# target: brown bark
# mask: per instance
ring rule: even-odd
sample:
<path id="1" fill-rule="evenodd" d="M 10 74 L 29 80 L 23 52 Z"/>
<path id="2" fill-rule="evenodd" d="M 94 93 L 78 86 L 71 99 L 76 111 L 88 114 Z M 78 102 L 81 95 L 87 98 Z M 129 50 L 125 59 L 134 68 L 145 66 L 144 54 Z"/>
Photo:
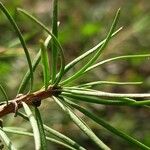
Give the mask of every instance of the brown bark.
<path id="1" fill-rule="evenodd" d="M 0 117 L 2 117 L 10 113 L 15 113 L 16 109 L 16 105 L 18 110 L 20 108 L 22 107 L 22 102 L 24 102 L 29 105 L 33 105 L 37 102 L 41 102 L 40 101 L 52 96 L 53 95 L 58 95 L 60 92 L 60 88 L 50 87 L 49 86 L 48 90 L 42 89 L 38 91 L 24 95 L 23 95 L 19 97 L 13 98 L 15 99 L 10 100 L 8 105 L 6 104 L 4 104 L 0 105 Z"/>

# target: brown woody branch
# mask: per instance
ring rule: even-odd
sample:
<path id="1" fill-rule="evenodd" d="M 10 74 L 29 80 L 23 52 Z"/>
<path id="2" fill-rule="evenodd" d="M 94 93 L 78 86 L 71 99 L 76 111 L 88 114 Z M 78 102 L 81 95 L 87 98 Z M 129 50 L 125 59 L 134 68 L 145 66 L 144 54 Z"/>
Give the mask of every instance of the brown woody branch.
<path id="1" fill-rule="evenodd" d="M 22 102 L 24 102 L 29 105 L 33 105 L 36 102 L 40 102 L 40 101 L 52 96 L 53 95 L 57 95 L 61 92 L 60 91 L 59 89 L 61 88 L 56 87 L 58 88 L 54 87 L 49 87 L 48 90 L 42 89 L 33 93 L 28 94 L 20 96 L 21 97 L 17 97 L 11 100 L 10 100 L 8 105 L 4 103 L 5 104 L 0 105 L 0 117 L 2 117 L 10 113 L 15 113 L 16 109 L 16 105 L 17 106 L 17 110 L 18 109 L 22 107 Z"/>

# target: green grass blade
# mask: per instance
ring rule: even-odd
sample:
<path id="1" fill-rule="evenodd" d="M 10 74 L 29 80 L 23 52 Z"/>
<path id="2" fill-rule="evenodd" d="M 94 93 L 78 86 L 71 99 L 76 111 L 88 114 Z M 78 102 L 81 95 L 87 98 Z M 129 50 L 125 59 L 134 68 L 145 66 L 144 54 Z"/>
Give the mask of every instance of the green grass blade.
<path id="1" fill-rule="evenodd" d="M 33 137 L 34 136 L 33 133 L 28 132 L 19 130 L 15 130 L 11 128 L 7 127 L 4 127 L 4 131 L 10 133 L 16 134 L 19 135 L 23 135 Z M 76 149 L 72 147 L 69 145 L 68 145 L 62 141 L 60 141 L 58 140 L 47 136 L 46 139 L 51 142 L 57 144 L 58 144 L 72 150 L 76 150 Z"/>
<path id="2" fill-rule="evenodd" d="M 131 99 L 127 98 L 113 98 L 112 96 L 111 100 L 109 97 L 109 99 L 105 99 L 92 96 L 80 95 L 76 94 L 64 93 L 63 91 L 62 95 L 66 97 L 71 98 L 70 100 L 75 102 L 76 101 L 81 101 L 89 103 L 93 103 L 105 105 L 109 105 L 124 106 L 149 106 L 150 104 L 150 100 L 146 100 L 138 101 L 135 100 L 130 98 Z"/>
<path id="3" fill-rule="evenodd" d="M 137 140 L 121 131 L 115 128 L 95 114 L 87 110 L 82 107 L 79 107 L 81 106 L 75 104 L 71 104 L 71 106 L 75 108 L 91 119 L 98 124 L 102 126 L 111 132 L 127 141 L 132 144 L 138 147 L 139 148 L 143 149 L 144 150 L 150 150 L 150 147 L 147 146 Z"/>
<path id="4" fill-rule="evenodd" d="M 24 76 L 20 84 L 18 89 L 17 94 L 22 93 L 24 92 L 27 86 L 30 79 L 30 71 L 28 70 Z M 41 49 L 35 57 L 32 63 L 32 67 L 33 71 L 34 72 L 38 65 L 41 59 Z"/>
<path id="5" fill-rule="evenodd" d="M 150 98 L 150 93 L 126 93 L 128 94 L 124 93 L 112 93 L 106 92 L 95 90 L 90 90 L 92 89 L 88 90 L 79 90 L 80 88 L 76 90 L 77 89 L 73 90 L 75 89 L 68 89 L 68 90 L 64 88 L 63 90 L 62 88 L 62 91 L 74 94 L 85 95 L 90 96 L 105 97 L 121 98 Z"/>
<path id="6" fill-rule="evenodd" d="M 144 100 L 140 101 L 136 101 L 135 103 L 131 104 L 131 106 L 146 106 L 147 108 L 147 105 L 150 105 L 150 100 Z"/>
<path id="7" fill-rule="evenodd" d="M 35 148 L 36 150 L 40 150 L 41 148 L 41 141 L 40 134 L 37 122 L 30 109 L 26 103 L 22 102 L 23 107 L 28 117 L 33 130 L 35 144 Z"/>
<path id="8" fill-rule="evenodd" d="M 46 135 L 44 129 L 43 123 L 40 112 L 39 111 L 37 107 L 35 107 L 35 114 L 38 126 L 40 134 L 41 142 L 41 150 L 47 150 L 47 144 Z"/>
<path id="9" fill-rule="evenodd" d="M 53 97 L 56 103 L 65 111 L 76 125 L 90 138 L 100 149 L 105 150 L 110 150 L 110 148 L 101 141 L 93 132 L 86 124 L 84 121 L 75 114 L 74 114 L 72 110 L 66 106 L 67 105 L 63 103 L 63 102 L 59 100 L 55 97 Z"/>
<path id="10" fill-rule="evenodd" d="M 110 40 L 116 26 L 119 18 L 120 10 L 119 8 L 116 14 L 112 24 L 109 32 L 106 38 L 106 40 L 96 53 L 89 61 L 90 62 L 86 62 L 88 63 L 84 66 L 76 73 L 69 78 L 62 82 L 61 81 L 61 85 L 64 85 L 70 82 L 71 82 L 79 77 L 80 77 L 81 74 L 95 62 L 98 58 L 100 54 L 101 54 L 108 44 Z"/>
<path id="11" fill-rule="evenodd" d="M 2 128 L 0 128 L 0 136 L 3 141 L 7 147 L 8 149 L 9 150 L 16 150 L 16 149 L 13 145 L 11 141 Z"/>
<path id="12" fill-rule="evenodd" d="M 85 87 L 83 88 L 87 87 L 90 87 L 98 85 L 138 85 L 143 83 L 141 82 L 121 82 L 107 81 L 93 81 L 95 82 L 91 82 L 79 85 L 76 87 Z"/>
<path id="13" fill-rule="evenodd" d="M 47 132 L 61 140 L 67 144 L 73 147 L 77 150 L 85 150 L 85 148 L 84 148 L 74 141 L 68 137 L 57 131 L 51 128 L 46 125 L 44 125 L 45 132 L 46 130 Z M 25 120 L 29 121 L 28 117 L 24 114 L 19 112 L 16 114 L 18 115 L 25 119 Z"/>
<path id="14" fill-rule="evenodd" d="M 81 146 L 77 143 L 68 137 L 53 129 L 45 125 L 44 124 L 44 129 L 48 132 L 61 140 L 71 146 L 78 150 L 87 150 Z"/>
<path id="15" fill-rule="evenodd" d="M 0 1 L 0 8 L 2 11 L 6 16 L 10 22 L 14 29 L 20 41 L 25 53 L 27 60 L 30 71 L 30 77 L 31 81 L 30 90 L 32 90 L 33 84 L 33 74 L 32 65 L 29 53 L 25 42 L 20 30 L 17 25 L 15 21 L 11 15 L 10 15 L 8 11 L 2 3 Z"/>
<path id="16" fill-rule="evenodd" d="M 18 94 L 21 93 L 23 93 L 27 85 L 30 78 L 30 71 L 28 70 L 23 78 L 23 79 L 20 85 L 18 90 Z M 41 48 L 35 57 L 32 63 L 32 66 L 34 72 L 39 63 L 41 59 Z M 51 36 L 48 36 L 45 41 L 44 43 L 45 47 L 47 47 L 49 42 L 50 42 L 51 38 Z"/>
<path id="17" fill-rule="evenodd" d="M 93 69 L 106 63 L 107 63 L 117 60 L 129 59 L 136 58 L 143 58 L 150 57 L 150 54 L 141 54 L 139 55 L 126 55 L 115 57 L 108 59 L 105 60 L 95 64 L 95 65 L 90 66 L 89 68 L 84 71 L 84 73 L 85 73 Z"/>
<path id="18" fill-rule="evenodd" d="M 8 97 L 6 93 L 6 92 L 2 86 L 1 84 L 0 86 L 0 90 L 4 97 L 6 101 L 7 106 L 8 104 Z"/>
<path id="19" fill-rule="evenodd" d="M 143 58 L 150 57 L 150 54 L 141 54 L 139 55 L 127 55 L 119 56 L 108 59 L 101 61 L 100 62 L 93 65 L 86 69 L 82 74 L 82 75 L 88 72 L 89 71 L 90 71 L 95 68 L 107 63 L 117 60 L 129 59 L 136 58 Z"/>
<path id="20" fill-rule="evenodd" d="M 49 71 L 50 71 L 49 65 L 49 61 L 48 57 L 47 48 L 45 46 L 43 41 L 40 41 L 41 49 L 41 56 L 43 69 L 44 83 L 45 89 L 46 91 L 49 85 L 50 75 Z"/>
<path id="21" fill-rule="evenodd" d="M 68 64 L 65 66 L 65 68 L 64 72 L 66 73 L 79 62 L 88 56 L 93 53 L 97 50 L 105 43 L 106 39 L 105 39 L 99 43 L 95 46 L 86 52 L 76 58 Z M 113 33 L 111 36 L 111 38 L 117 35 L 122 29 L 122 27 L 120 28 L 114 32 Z"/>
<path id="22" fill-rule="evenodd" d="M 51 66 L 51 72 L 52 76 L 51 79 L 53 84 L 56 79 L 57 67 L 57 54 L 58 56 L 57 52 L 58 54 L 57 49 L 57 45 L 56 45 L 54 40 L 52 40 L 51 43 L 52 50 L 51 61 L 52 59 Z M 58 5 L 58 0 L 53 0 L 53 8 L 52 23 L 52 32 L 55 37 L 58 38 L 58 28 L 57 24 L 58 20 L 58 7 L 57 9 Z"/>
<path id="23" fill-rule="evenodd" d="M 108 99 L 100 98 L 92 96 L 75 95 L 74 94 L 62 93 L 63 96 L 71 98 L 71 101 L 81 101 L 89 103 L 107 105 L 113 105 L 122 106 L 126 105 L 124 106 L 128 105 L 126 106 L 130 105 L 129 106 L 136 101 L 124 99 L 119 98 L 115 99 L 111 98 L 113 99 Z"/>
<path id="24" fill-rule="evenodd" d="M 59 53 L 60 53 L 61 65 L 59 73 L 56 80 L 54 84 L 57 85 L 60 81 L 64 73 L 65 64 L 65 60 L 64 56 L 63 49 L 60 43 L 55 36 L 55 35 L 52 34 L 46 26 L 34 17 L 24 10 L 19 8 L 20 9 L 16 9 L 25 15 L 37 24 L 43 29 L 50 35 L 51 35 L 52 38 L 55 43 L 58 47 Z"/>

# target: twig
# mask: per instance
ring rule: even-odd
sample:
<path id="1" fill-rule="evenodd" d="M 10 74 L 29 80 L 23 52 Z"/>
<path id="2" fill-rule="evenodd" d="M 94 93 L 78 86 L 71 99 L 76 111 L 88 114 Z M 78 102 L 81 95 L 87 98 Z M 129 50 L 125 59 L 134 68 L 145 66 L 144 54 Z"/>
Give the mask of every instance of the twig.
<path id="1" fill-rule="evenodd" d="M 22 107 L 22 102 L 24 102 L 29 105 L 33 105 L 36 102 L 40 102 L 40 101 L 52 96 L 53 95 L 58 95 L 60 92 L 59 87 L 52 87 L 50 86 L 47 90 L 43 89 L 40 90 L 35 92 L 20 96 L 21 97 L 17 97 L 11 100 L 9 100 L 9 104 L 8 105 L 4 103 L 0 104 L 0 117 L 2 117 L 10 113 L 15 113 L 16 107 L 16 103 L 17 105 L 17 107 L 18 109 Z"/>

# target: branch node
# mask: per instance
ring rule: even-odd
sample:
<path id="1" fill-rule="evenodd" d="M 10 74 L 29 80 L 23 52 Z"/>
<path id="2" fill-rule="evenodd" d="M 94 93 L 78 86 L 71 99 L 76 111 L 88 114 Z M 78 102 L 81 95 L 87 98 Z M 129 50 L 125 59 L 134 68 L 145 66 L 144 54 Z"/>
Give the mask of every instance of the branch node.
<path id="1" fill-rule="evenodd" d="M 37 98 L 33 100 L 32 103 L 33 106 L 38 107 L 41 105 L 41 99 Z"/>

